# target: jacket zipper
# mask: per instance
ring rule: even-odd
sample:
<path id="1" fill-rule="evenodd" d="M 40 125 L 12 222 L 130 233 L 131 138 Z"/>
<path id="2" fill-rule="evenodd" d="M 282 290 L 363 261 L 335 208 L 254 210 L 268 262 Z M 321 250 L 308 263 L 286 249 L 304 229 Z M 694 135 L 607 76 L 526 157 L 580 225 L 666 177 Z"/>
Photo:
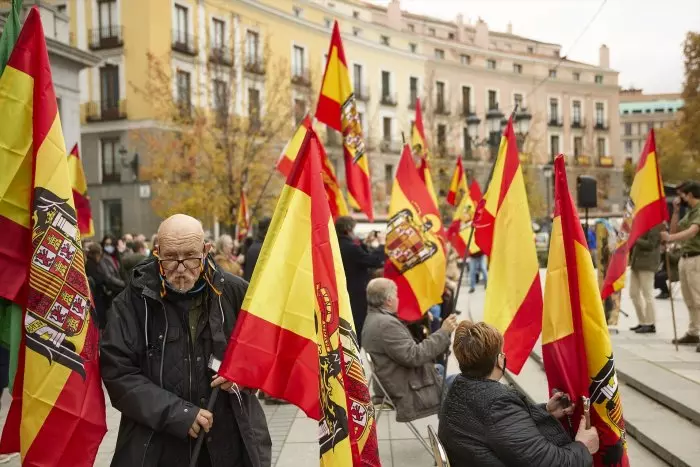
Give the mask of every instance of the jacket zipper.
<path id="1" fill-rule="evenodd" d="M 151 431 L 146 444 L 142 460 L 141 467 L 144 467 L 145 465 L 147 453 L 148 449 L 150 446 L 151 441 L 154 434 L 154 433 L 155 432 Z"/>
<path id="2" fill-rule="evenodd" d="M 189 319 L 188 315 L 189 309 L 183 313 L 183 318 L 185 327 L 185 331 L 187 336 L 188 360 L 188 398 L 191 403 L 193 399 L 192 394 L 192 344 L 190 331 L 189 326 Z M 190 458 L 191 461 L 192 451 L 191 438 L 188 438 L 188 443 Z M 199 436 L 204 436 L 205 434 L 202 429 Z M 195 407 L 199 405 L 196 403 Z"/>

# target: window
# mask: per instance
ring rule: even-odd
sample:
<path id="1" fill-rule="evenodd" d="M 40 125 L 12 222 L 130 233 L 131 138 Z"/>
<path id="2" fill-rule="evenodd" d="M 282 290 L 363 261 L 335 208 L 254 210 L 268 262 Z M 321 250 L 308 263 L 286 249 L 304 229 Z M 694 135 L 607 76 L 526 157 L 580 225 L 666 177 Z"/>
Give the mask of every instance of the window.
<path id="1" fill-rule="evenodd" d="M 304 48 L 300 46 L 294 45 L 293 49 L 293 53 L 292 68 L 293 76 L 303 76 L 304 72 Z"/>
<path id="2" fill-rule="evenodd" d="M 631 123 L 626 123 L 625 126 L 624 134 L 627 136 L 631 135 L 632 133 L 632 127 Z"/>
<path id="3" fill-rule="evenodd" d="M 437 127 L 437 140 L 438 146 L 441 152 L 443 152 L 447 146 L 446 142 L 447 136 L 447 126 L 444 124 L 438 124 Z"/>
<path id="4" fill-rule="evenodd" d="M 448 39 L 453 40 L 455 39 L 455 34 L 453 32 L 449 32 L 448 35 Z"/>
<path id="5" fill-rule="evenodd" d="M 392 121 L 391 117 L 384 117 L 383 120 L 383 140 L 388 142 L 392 140 L 391 134 L 392 132 Z"/>
<path id="6" fill-rule="evenodd" d="M 595 106 L 595 111 L 596 125 L 599 126 L 604 126 L 604 104 L 601 102 L 597 102 Z"/>
<path id="7" fill-rule="evenodd" d="M 606 142 L 605 138 L 599 138 L 598 137 L 596 146 L 597 148 L 597 156 L 600 157 L 604 157 L 606 154 Z"/>
<path id="8" fill-rule="evenodd" d="M 576 125 L 580 125 L 581 123 L 582 118 L 581 111 L 581 101 L 575 100 L 574 100 L 572 104 L 573 112 L 572 119 L 574 124 Z"/>
<path id="9" fill-rule="evenodd" d="M 188 9 L 181 5 L 175 5 L 176 25 L 176 29 L 174 32 L 176 40 L 176 43 L 184 44 L 188 44 Z"/>
<path id="10" fill-rule="evenodd" d="M 246 52 L 247 62 L 250 64 L 257 64 L 259 59 L 259 35 L 257 32 L 248 30 L 246 34 Z"/>
<path id="11" fill-rule="evenodd" d="M 470 113 L 471 105 L 471 88 L 468 86 L 462 86 L 462 115 L 467 117 Z"/>
<path id="12" fill-rule="evenodd" d="M 625 153 L 627 154 L 631 154 L 632 152 L 632 141 L 625 141 Z"/>
<path id="13" fill-rule="evenodd" d="M 471 61 L 471 57 L 469 55 L 463 54 L 461 55 L 460 56 L 460 63 L 464 65 L 469 65 Z"/>
<path id="14" fill-rule="evenodd" d="M 116 35 L 117 33 L 115 26 L 117 26 L 117 4 L 116 0 L 112 0 L 110 1 L 103 1 L 98 3 L 98 18 L 100 30 L 100 38 L 110 38 Z M 186 19 L 186 8 L 185 10 L 185 21 Z"/>
<path id="15" fill-rule="evenodd" d="M 362 31 L 361 29 L 357 27 L 353 27 L 353 35 L 357 37 L 358 36 L 360 36 Z"/>
<path id="16" fill-rule="evenodd" d="M 522 65 L 520 64 L 514 63 L 513 66 L 513 72 L 517 74 L 522 74 Z"/>
<path id="17" fill-rule="evenodd" d="M 443 112 L 445 109 L 445 82 L 436 81 L 436 98 L 437 108 L 438 112 Z"/>
<path id="18" fill-rule="evenodd" d="M 463 152 L 465 157 L 467 158 L 471 158 L 471 139 L 469 135 L 468 128 L 464 126 L 463 131 Z"/>
<path id="19" fill-rule="evenodd" d="M 549 72 L 549 78 L 554 79 L 557 77 L 557 70 L 555 69 L 550 69 Z"/>
<path id="20" fill-rule="evenodd" d="M 580 81 L 580 78 L 581 76 L 579 72 L 573 72 L 573 80 L 576 81 Z"/>
<path id="21" fill-rule="evenodd" d="M 595 83 L 598 84 L 603 84 L 603 76 L 601 75 L 596 75 L 595 78 Z"/>
<path id="22" fill-rule="evenodd" d="M 103 139 L 101 142 L 101 162 L 102 176 L 101 178 L 102 182 L 120 182 L 121 176 L 120 166 L 118 158 L 118 151 L 119 139 Z"/>
<path id="23" fill-rule="evenodd" d="M 295 6 L 293 6 L 293 13 L 295 17 L 301 17 L 303 13 L 303 12 L 302 8 Z"/>
<path id="24" fill-rule="evenodd" d="M 225 23 L 218 19 L 213 19 L 212 22 L 213 35 L 212 40 L 212 47 L 220 49 L 224 47 L 225 43 Z"/>
<path id="25" fill-rule="evenodd" d="M 364 127 L 364 114 L 361 112 L 359 112 L 357 113 L 359 122 L 361 127 Z"/>
<path id="26" fill-rule="evenodd" d="M 100 106 L 103 116 L 106 112 L 117 110 L 118 112 L 120 99 L 119 88 L 119 70 L 118 66 L 110 65 L 106 65 L 100 68 L 101 100 Z"/>
<path id="27" fill-rule="evenodd" d="M 353 76 L 354 92 L 356 96 L 362 96 L 362 65 L 358 64 L 353 64 Z"/>
<path id="28" fill-rule="evenodd" d="M 248 88 L 248 112 L 251 126 L 257 127 L 260 122 L 260 90 L 253 88 Z"/>
<path id="29" fill-rule="evenodd" d="M 487 62 L 487 68 L 495 70 L 496 68 L 496 61 L 492 59 L 488 59 Z"/>
<path id="30" fill-rule="evenodd" d="M 409 43 L 409 49 L 411 53 L 416 53 L 417 51 L 417 44 L 413 43 Z"/>
<path id="31" fill-rule="evenodd" d="M 102 201 L 103 215 L 103 225 L 105 233 L 110 233 L 120 238 L 123 232 L 122 215 L 122 203 L 121 199 L 116 199 L 108 200 L 106 199 Z"/>
<path id="32" fill-rule="evenodd" d="M 332 27 L 333 23 L 332 19 L 327 17 L 324 18 L 325 27 L 328 29 L 329 29 Z"/>
<path id="33" fill-rule="evenodd" d="M 552 158 L 552 159 L 557 156 L 560 152 L 560 143 L 559 136 L 557 135 L 550 135 L 550 154 Z"/>
<path id="34" fill-rule="evenodd" d="M 359 19 L 360 15 L 359 11 L 355 10 L 353 12 L 353 18 L 355 19 Z"/>
<path id="35" fill-rule="evenodd" d="M 226 82 L 222 80 L 214 79 L 213 82 L 213 104 L 215 109 L 219 112 L 223 112 L 227 109 L 228 105 Z"/>
<path id="36" fill-rule="evenodd" d="M 488 93 L 488 110 L 498 110 L 497 93 L 495 90 L 489 90 Z"/>
<path id="37" fill-rule="evenodd" d="M 386 71 L 382 71 L 381 74 L 381 80 L 382 98 L 386 98 L 390 97 L 391 92 L 390 83 L 390 72 Z"/>
<path id="38" fill-rule="evenodd" d="M 434 36 L 436 36 L 436 32 L 435 28 L 429 28 L 429 35 Z"/>
<path id="39" fill-rule="evenodd" d="M 583 155 L 583 137 L 579 136 L 575 136 L 577 137 L 574 137 L 574 157 L 579 157 Z"/>
<path id="40" fill-rule="evenodd" d="M 435 58 L 440 59 L 444 59 L 444 50 L 440 49 L 435 49 Z"/>
<path id="41" fill-rule="evenodd" d="M 381 35 L 380 38 L 380 43 L 383 45 L 389 46 L 390 44 L 390 40 L 389 36 Z"/>
<path id="42" fill-rule="evenodd" d="M 550 98 L 549 105 L 550 122 L 557 123 L 559 119 L 559 111 L 558 106 L 559 102 L 557 98 Z"/>
<path id="43" fill-rule="evenodd" d="M 300 99 L 296 98 L 298 99 L 294 99 L 294 108 L 295 126 L 299 125 L 306 115 L 306 102 L 304 99 Z"/>
<path id="44" fill-rule="evenodd" d="M 408 24 L 408 30 L 411 32 L 415 32 L 415 25 L 413 24 Z"/>
<path id="45" fill-rule="evenodd" d="M 418 97 L 418 78 L 416 77 L 410 77 L 409 81 L 410 97 L 410 104 L 415 108 L 415 104 Z"/>
<path id="46" fill-rule="evenodd" d="M 189 109 L 191 101 L 191 77 L 190 73 L 182 70 L 177 70 L 176 75 L 177 99 L 178 104 L 182 107 Z"/>
<path id="47" fill-rule="evenodd" d="M 519 93 L 515 93 L 513 96 L 514 106 L 518 108 L 516 109 L 522 110 L 523 108 L 523 95 Z"/>
<path id="48" fill-rule="evenodd" d="M 394 166 L 391 164 L 385 164 L 384 169 L 384 177 L 386 193 L 390 195 L 393 184 L 394 172 Z"/>

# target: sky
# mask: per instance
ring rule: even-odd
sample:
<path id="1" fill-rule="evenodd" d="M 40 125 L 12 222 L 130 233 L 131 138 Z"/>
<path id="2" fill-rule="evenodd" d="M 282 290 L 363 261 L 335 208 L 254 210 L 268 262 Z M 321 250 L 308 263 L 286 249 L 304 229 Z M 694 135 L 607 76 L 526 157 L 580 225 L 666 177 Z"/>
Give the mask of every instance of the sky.
<path id="1" fill-rule="evenodd" d="M 564 55 L 573 60 L 597 64 L 600 44 L 606 44 L 610 49 L 611 67 L 620 72 L 619 84 L 624 87 L 642 88 L 645 93 L 681 92 L 683 84 L 683 63 L 682 44 L 687 31 L 700 32 L 700 2 L 696 0 L 607 0 L 596 18 L 580 39 L 575 42 L 605 0 L 401 0 L 401 9 L 452 21 L 461 13 L 473 22 L 480 17 L 487 22 L 490 30 L 505 32 L 509 21 L 513 26 L 513 33 L 538 40 L 560 44 Z M 386 5 L 390 0 L 371 0 L 377 4 Z"/>

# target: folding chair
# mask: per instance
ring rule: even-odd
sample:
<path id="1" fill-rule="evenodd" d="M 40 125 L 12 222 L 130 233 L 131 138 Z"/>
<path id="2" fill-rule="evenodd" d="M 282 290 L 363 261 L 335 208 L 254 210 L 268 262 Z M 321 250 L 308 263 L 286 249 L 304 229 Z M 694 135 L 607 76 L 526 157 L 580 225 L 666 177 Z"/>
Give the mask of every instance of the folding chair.
<path id="1" fill-rule="evenodd" d="M 371 375 L 368 382 L 368 386 L 372 387 L 372 382 L 374 381 L 381 392 L 381 404 L 375 404 L 376 422 L 378 423 L 382 410 L 396 410 L 396 406 L 393 402 L 382 384 L 376 374 L 374 365 L 371 356 L 366 352 L 366 357 L 369 367 Z M 430 446 L 421 435 L 419 431 L 413 423 L 414 422 L 398 422 L 401 423 L 405 423 L 413 434 L 429 453 L 433 454 L 433 451 Z"/>
<path id="2" fill-rule="evenodd" d="M 447 457 L 446 452 L 437 435 L 431 425 L 427 425 L 430 443 L 432 447 L 433 454 L 437 467 L 450 467 L 450 463 Z"/>

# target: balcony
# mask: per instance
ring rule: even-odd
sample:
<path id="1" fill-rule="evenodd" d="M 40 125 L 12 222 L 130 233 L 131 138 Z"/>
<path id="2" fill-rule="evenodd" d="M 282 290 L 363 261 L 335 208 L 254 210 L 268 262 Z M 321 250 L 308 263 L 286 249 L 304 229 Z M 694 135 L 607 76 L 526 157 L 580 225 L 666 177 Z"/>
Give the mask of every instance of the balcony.
<path id="1" fill-rule="evenodd" d="M 416 108 L 416 103 L 418 98 L 417 94 L 412 92 L 410 96 L 409 104 L 408 105 L 408 109 L 415 110 Z"/>
<path id="2" fill-rule="evenodd" d="M 448 116 L 451 114 L 449 107 L 444 101 L 438 101 L 436 106 L 435 109 L 435 114 L 439 115 Z"/>
<path id="3" fill-rule="evenodd" d="M 92 29 L 89 30 L 89 48 L 94 51 L 99 50 L 104 50 L 122 47 L 123 45 L 123 26 L 110 25 L 105 27 Z"/>
<path id="4" fill-rule="evenodd" d="M 120 183 L 121 181 L 121 173 L 118 168 L 117 170 L 116 170 L 112 172 L 105 172 L 103 171 L 101 178 L 101 182 L 104 183 Z"/>
<path id="5" fill-rule="evenodd" d="M 384 92 L 382 93 L 381 102 L 380 100 L 381 105 L 395 107 L 397 106 L 397 98 L 395 93 Z"/>
<path id="6" fill-rule="evenodd" d="M 369 87 L 359 85 L 354 87 L 353 91 L 355 98 L 359 101 L 365 102 L 369 101 L 370 97 Z"/>
<path id="7" fill-rule="evenodd" d="M 504 113 L 500 110 L 499 105 L 497 102 L 492 102 L 488 104 L 488 109 L 486 114 L 486 118 L 489 119 L 501 119 L 504 117 Z"/>
<path id="8" fill-rule="evenodd" d="M 266 72 L 265 67 L 265 63 L 259 58 L 255 57 L 247 57 L 245 64 L 245 71 L 252 74 L 261 75 L 265 75 Z"/>
<path id="9" fill-rule="evenodd" d="M 587 167 L 591 165 L 591 160 L 590 156 L 586 156 L 580 155 L 574 157 L 575 163 L 578 166 Z"/>
<path id="10" fill-rule="evenodd" d="M 470 106 L 465 104 L 463 104 L 461 108 L 460 115 L 463 117 L 467 118 L 472 116 L 476 116 L 476 110 L 474 106 Z"/>
<path id="11" fill-rule="evenodd" d="M 292 84 L 299 86 L 307 87 L 311 87 L 311 81 L 310 72 L 308 68 L 303 68 L 301 69 L 296 69 L 292 71 L 291 80 Z"/>
<path id="12" fill-rule="evenodd" d="M 217 46 L 212 46 L 209 52 L 209 61 L 212 63 L 227 66 L 232 66 L 234 62 L 232 50 L 230 48 L 220 45 L 215 45 Z"/>
<path id="13" fill-rule="evenodd" d="M 173 31 L 172 44 L 172 50 L 179 52 L 186 55 L 195 56 L 197 55 L 197 47 L 196 38 L 191 35 L 187 35 L 178 31 Z"/>
<path id="14" fill-rule="evenodd" d="M 449 153 L 449 149 L 448 149 L 446 144 L 444 141 L 440 142 L 439 140 L 436 150 L 438 156 L 441 157 L 448 157 Z"/>
<path id="15" fill-rule="evenodd" d="M 89 122 L 111 121 L 124 119 L 127 117 L 126 108 L 126 100 L 115 101 L 109 100 L 98 102 L 89 102 L 86 106 L 86 121 Z"/>
<path id="16" fill-rule="evenodd" d="M 190 121 L 192 117 L 192 112 L 193 108 L 191 102 L 188 100 L 177 101 L 175 105 L 177 108 L 179 120 L 180 119 L 184 121 Z"/>
<path id="17" fill-rule="evenodd" d="M 614 161 L 613 157 L 609 156 L 599 156 L 598 159 L 598 165 L 601 167 L 611 168 L 614 167 Z"/>
<path id="18" fill-rule="evenodd" d="M 603 131 L 607 131 L 609 128 L 605 121 L 597 120 L 595 123 L 594 129 L 596 130 Z"/>
<path id="19" fill-rule="evenodd" d="M 563 127 L 563 122 L 560 116 L 550 116 L 549 120 L 548 121 L 548 126 L 553 127 Z"/>
<path id="20" fill-rule="evenodd" d="M 382 139 L 379 144 L 380 151 L 386 153 L 400 153 L 402 149 L 402 142 L 397 140 Z"/>
<path id="21" fill-rule="evenodd" d="M 571 123 L 571 128 L 574 129 L 585 129 L 585 123 L 579 119 L 578 120 L 574 119 Z"/>

